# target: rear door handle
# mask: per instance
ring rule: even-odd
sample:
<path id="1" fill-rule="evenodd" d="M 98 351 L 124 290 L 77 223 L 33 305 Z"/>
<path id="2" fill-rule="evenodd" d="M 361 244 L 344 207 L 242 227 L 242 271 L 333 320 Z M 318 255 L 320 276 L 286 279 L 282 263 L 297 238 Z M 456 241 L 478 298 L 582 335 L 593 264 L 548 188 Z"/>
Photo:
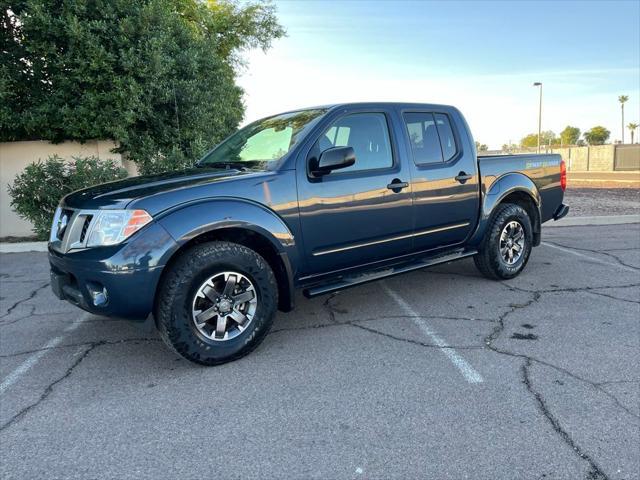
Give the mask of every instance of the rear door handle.
<path id="1" fill-rule="evenodd" d="M 387 188 L 395 192 L 395 193 L 399 193 L 402 189 L 406 188 L 410 185 L 409 184 L 408 182 L 402 182 L 399 178 L 398 180 L 397 178 L 392 180 L 392 182 L 387 185 Z"/>
<path id="2" fill-rule="evenodd" d="M 464 173 L 466 172 L 462 171 L 455 177 L 455 180 L 462 184 L 471 179 L 474 176 Z"/>

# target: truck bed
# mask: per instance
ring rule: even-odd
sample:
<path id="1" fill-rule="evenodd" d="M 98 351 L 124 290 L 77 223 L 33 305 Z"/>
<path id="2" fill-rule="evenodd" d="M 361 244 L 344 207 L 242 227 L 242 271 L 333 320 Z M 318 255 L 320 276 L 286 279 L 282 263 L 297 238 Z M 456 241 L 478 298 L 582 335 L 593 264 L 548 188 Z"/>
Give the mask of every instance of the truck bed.
<path id="1" fill-rule="evenodd" d="M 557 206 L 561 204 L 564 194 L 560 182 L 560 172 L 561 156 L 557 154 L 518 154 L 516 155 L 490 155 L 478 157 L 479 170 L 482 181 L 482 192 L 486 194 L 491 191 L 491 186 L 506 172 L 520 174 L 529 178 L 535 185 L 540 195 L 541 203 L 541 221 L 544 222 L 552 218 Z"/>

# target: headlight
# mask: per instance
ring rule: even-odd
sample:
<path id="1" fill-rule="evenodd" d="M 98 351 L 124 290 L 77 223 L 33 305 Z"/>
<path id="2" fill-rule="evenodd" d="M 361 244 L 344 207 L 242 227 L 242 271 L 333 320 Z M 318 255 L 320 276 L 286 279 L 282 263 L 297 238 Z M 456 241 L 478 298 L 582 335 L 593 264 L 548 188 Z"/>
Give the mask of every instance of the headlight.
<path id="1" fill-rule="evenodd" d="M 150 222 L 152 221 L 152 217 L 144 210 L 102 210 L 97 213 L 97 218 L 94 218 L 91 224 L 86 246 L 89 247 L 114 245 L 123 241 Z"/>
<path id="2" fill-rule="evenodd" d="M 66 226 L 66 220 L 64 226 L 61 225 L 61 219 L 62 209 L 59 205 L 55 211 L 51 229 L 50 233 L 49 242 L 53 242 L 59 239 L 63 231 Z"/>

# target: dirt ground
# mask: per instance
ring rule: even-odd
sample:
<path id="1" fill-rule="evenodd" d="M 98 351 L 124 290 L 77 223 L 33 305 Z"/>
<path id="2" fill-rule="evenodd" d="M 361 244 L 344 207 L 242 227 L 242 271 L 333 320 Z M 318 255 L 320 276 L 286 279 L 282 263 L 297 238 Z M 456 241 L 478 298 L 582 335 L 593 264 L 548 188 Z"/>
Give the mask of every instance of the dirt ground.
<path id="1" fill-rule="evenodd" d="M 570 216 L 587 216 L 620 215 L 640 214 L 640 189 L 630 188 L 573 188 L 569 187 L 565 193 L 565 198 L 564 203 L 570 206 Z"/>

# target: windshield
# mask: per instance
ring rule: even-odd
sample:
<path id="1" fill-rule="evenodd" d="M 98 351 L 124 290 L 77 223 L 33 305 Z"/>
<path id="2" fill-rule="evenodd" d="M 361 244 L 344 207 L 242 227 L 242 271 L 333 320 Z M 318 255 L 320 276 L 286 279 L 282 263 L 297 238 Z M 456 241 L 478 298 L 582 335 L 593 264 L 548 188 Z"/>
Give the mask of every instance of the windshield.
<path id="1" fill-rule="evenodd" d="M 233 134 L 208 153 L 198 162 L 198 166 L 214 166 L 215 164 L 226 165 L 237 163 L 239 166 L 267 168 L 271 164 L 278 161 L 287 154 L 302 137 L 302 133 L 308 129 L 320 116 L 326 113 L 327 109 L 312 109 L 282 114 L 256 121 Z"/>

